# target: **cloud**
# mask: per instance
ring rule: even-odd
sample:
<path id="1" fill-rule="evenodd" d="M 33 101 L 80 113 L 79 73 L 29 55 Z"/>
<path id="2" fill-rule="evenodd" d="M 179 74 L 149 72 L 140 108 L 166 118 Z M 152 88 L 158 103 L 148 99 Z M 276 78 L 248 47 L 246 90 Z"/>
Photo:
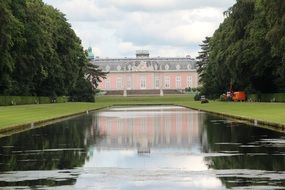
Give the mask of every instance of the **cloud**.
<path id="1" fill-rule="evenodd" d="M 226 9 L 232 5 L 234 1 L 230 0 L 177 0 L 142 0 L 144 1 L 138 0 L 100 0 L 99 3 L 102 7 L 107 7 L 111 5 L 114 7 L 127 11 L 138 11 L 149 12 L 147 11 L 154 12 L 164 11 L 181 10 L 186 10 L 199 8 L 212 7 Z"/>
<path id="2" fill-rule="evenodd" d="M 211 36 L 223 20 L 223 11 L 235 3 L 235 0 L 142 0 L 60 0 L 43 0 L 48 4 L 50 4 L 62 11 L 66 16 L 79 37 L 81 38 L 84 47 L 92 46 L 95 51 L 95 55 L 106 57 L 126 57 L 134 56 L 135 49 L 149 49 L 152 56 L 184 56 L 189 53 L 193 57 L 197 55 L 199 48 L 198 44 L 207 36 Z"/>

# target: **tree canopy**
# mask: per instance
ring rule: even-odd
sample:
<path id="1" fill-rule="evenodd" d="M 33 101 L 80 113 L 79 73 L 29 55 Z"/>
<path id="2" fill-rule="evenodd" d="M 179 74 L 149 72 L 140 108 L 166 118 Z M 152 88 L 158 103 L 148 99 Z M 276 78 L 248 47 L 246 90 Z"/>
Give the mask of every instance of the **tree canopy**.
<path id="1" fill-rule="evenodd" d="M 224 21 L 215 32 L 211 38 L 206 38 L 202 45 L 202 50 L 198 58 L 200 78 L 203 88 L 203 93 L 212 96 L 216 96 L 228 90 L 231 83 L 234 90 L 244 90 L 251 93 L 252 92 L 270 93 L 275 92 L 285 92 L 285 0 L 237 0 L 236 4 L 224 12 L 225 17 Z M 202 57 L 207 55 L 207 59 Z M 199 65 L 204 65 L 201 69 Z"/>
<path id="2" fill-rule="evenodd" d="M 77 87 L 77 83 L 81 83 L 85 76 L 86 69 L 88 62 L 86 55 L 81 45 L 81 41 L 76 35 L 67 21 L 64 14 L 52 7 L 42 2 L 42 0 L 0 0 L 0 95 L 20 95 L 53 96 L 69 95 Z"/>

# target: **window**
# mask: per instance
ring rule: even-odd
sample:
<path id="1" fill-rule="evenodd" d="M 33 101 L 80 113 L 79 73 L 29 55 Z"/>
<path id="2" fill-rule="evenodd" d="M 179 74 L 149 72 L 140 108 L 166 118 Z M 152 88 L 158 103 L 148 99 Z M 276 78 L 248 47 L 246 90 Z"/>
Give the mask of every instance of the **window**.
<path id="1" fill-rule="evenodd" d="M 131 89 L 132 84 L 131 81 L 131 77 L 128 77 L 127 82 L 127 89 Z"/>
<path id="2" fill-rule="evenodd" d="M 158 70 L 158 65 L 156 63 L 154 66 L 154 70 Z"/>
<path id="3" fill-rule="evenodd" d="M 166 77 L 165 78 L 164 84 L 165 88 L 170 88 L 170 78 L 168 76 Z"/>
<path id="4" fill-rule="evenodd" d="M 110 70 L 110 66 L 108 64 L 105 69 L 108 73 Z"/>
<path id="5" fill-rule="evenodd" d="M 192 70 L 192 65 L 190 64 L 187 65 L 188 70 Z"/>
<path id="6" fill-rule="evenodd" d="M 188 76 L 187 79 L 187 85 L 188 87 L 192 87 L 192 76 Z"/>
<path id="7" fill-rule="evenodd" d="M 169 65 L 167 63 L 165 66 L 165 70 L 169 70 Z"/>
<path id="8" fill-rule="evenodd" d="M 176 70 L 180 70 L 180 65 L 176 65 Z"/>
<path id="9" fill-rule="evenodd" d="M 181 76 L 176 76 L 176 88 L 179 89 L 181 88 Z"/>
<path id="10" fill-rule="evenodd" d="M 110 89 L 110 81 L 109 80 L 105 80 L 105 87 L 106 91 L 108 89 Z"/>
<path id="11" fill-rule="evenodd" d="M 155 88 L 158 89 L 160 88 L 160 84 L 158 83 L 160 83 L 159 78 L 160 77 L 155 77 Z"/>
<path id="12" fill-rule="evenodd" d="M 120 77 L 118 77 L 116 83 L 116 88 L 118 89 L 122 89 L 122 78 Z"/>
<path id="13" fill-rule="evenodd" d="M 140 84 L 140 88 L 142 89 L 146 89 L 146 81 L 145 77 L 141 77 Z"/>

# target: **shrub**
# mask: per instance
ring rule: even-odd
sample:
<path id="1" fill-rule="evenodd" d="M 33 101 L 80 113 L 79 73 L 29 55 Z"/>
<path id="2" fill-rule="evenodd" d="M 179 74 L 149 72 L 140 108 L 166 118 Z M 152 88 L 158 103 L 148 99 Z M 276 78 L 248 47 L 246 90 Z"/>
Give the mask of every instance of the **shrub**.
<path id="1" fill-rule="evenodd" d="M 201 95 L 199 94 L 195 94 L 194 99 L 196 101 L 200 101 Z"/>
<path id="2" fill-rule="evenodd" d="M 39 103 L 42 104 L 47 104 L 51 103 L 51 99 L 48 97 L 41 97 L 43 96 L 37 98 L 39 98 Z"/>
<path id="3" fill-rule="evenodd" d="M 52 103 L 52 99 L 50 97 L 46 97 L 26 96 L 0 96 L 0 106 L 17 105 L 37 104 L 47 104 Z M 60 97 L 55 98 L 55 103 L 64 103 L 68 101 L 68 97 L 64 96 Z"/>
<path id="4" fill-rule="evenodd" d="M 76 85 L 74 89 L 71 91 L 70 96 L 70 101 L 77 102 L 95 102 L 95 94 L 93 90 L 92 84 L 88 81 L 84 79 L 79 79 L 81 80 L 78 80 Z"/>
<path id="5" fill-rule="evenodd" d="M 37 97 L 29 96 L 0 96 L 0 105 L 3 106 L 12 105 L 16 105 L 33 104 L 38 103 L 38 99 Z"/>
<path id="6" fill-rule="evenodd" d="M 260 94 L 249 94 L 247 99 L 249 100 L 247 101 L 251 101 L 266 102 L 285 102 L 285 93 L 276 93 L 266 94 L 262 94 L 258 93 Z"/>
<path id="7" fill-rule="evenodd" d="M 66 96 L 61 96 L 56 98 L 56 103 L 63 103 L 68 102 L 68 97 Z"/>

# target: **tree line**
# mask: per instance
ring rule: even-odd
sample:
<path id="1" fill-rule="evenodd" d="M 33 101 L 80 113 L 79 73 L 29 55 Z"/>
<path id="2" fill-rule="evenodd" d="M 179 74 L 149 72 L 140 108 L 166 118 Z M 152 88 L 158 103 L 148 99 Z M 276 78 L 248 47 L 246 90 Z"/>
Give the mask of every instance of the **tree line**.
<path id="1" fill-rule="evenodd" d="M 242 90 L 251 93 L 262 93 L 285 92 L 285 0 L 237 0 L 236 4 L 224 12 L 225 20 L 214 33 L 212 37 L 206 37 L 201 45 L 201 50 L 197 59 L 198 72 L 200 76 L 200 81 L 202 85 L 202 93 L 212 97 L 216 97 L 230 89 L 230 85 L 235 90 Z"/>
<path id="2" fill-rule="evenodd" d="M 79 95 L 85 96 L 90 99 L 92 94 L 94 94 L 94 88 L 90 81 L 86 79 L 86 74 L 91 73 L 96 83 L 104 74 L 98 67 L 88 64 L 87 56 L 81 44 L 81 40 L 78 38 L 65 17 L 65 15 L 58 10 L 42 2 L 42 0 L 0 0 L 0 95 L 42 96 L 46 96 L 53 97 L 67 95 Z"/>

